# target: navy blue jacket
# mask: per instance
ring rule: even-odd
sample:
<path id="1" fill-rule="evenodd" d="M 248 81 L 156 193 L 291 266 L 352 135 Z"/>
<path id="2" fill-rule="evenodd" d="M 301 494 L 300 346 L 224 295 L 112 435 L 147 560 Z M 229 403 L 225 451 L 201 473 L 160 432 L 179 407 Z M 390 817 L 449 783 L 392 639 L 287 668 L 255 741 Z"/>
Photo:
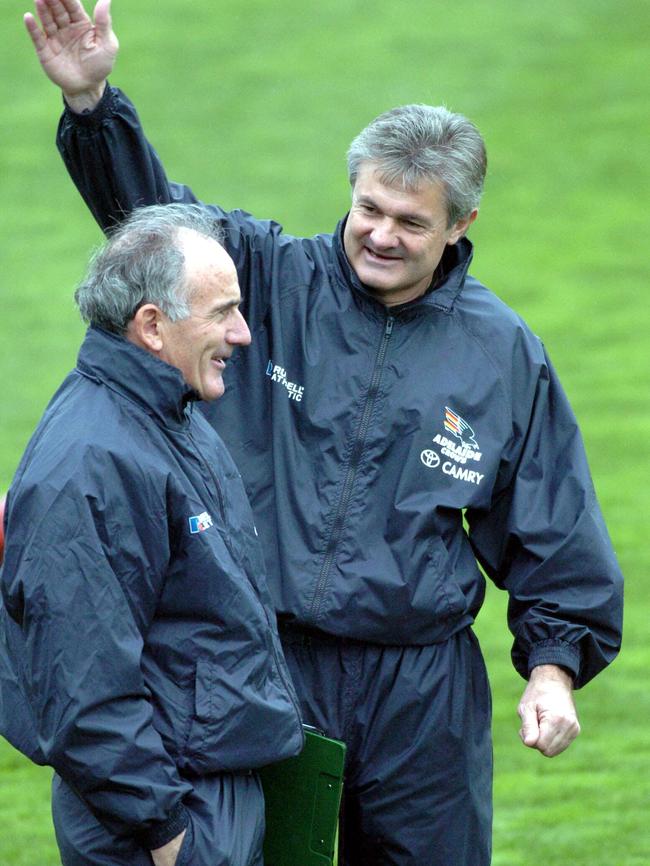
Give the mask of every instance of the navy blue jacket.
<path id="1" fill-rule="evenodd" d="M 3 686 L 0 704 L 0 729 L 31 756 L 54 767 L 104 823 L 117 833 L 137 835 L 147 848 L 161 845 L 184 827 L 182 798 L 191 788 L 182 777 L 258 767 L 297 753 L 303 741 L 297 704 L 280 646 L 259 543 L 241 478 L 220 439 L 191 401 L 193 395 L 179 371 L 119 337 L 91 327 L 82 346 L 77 366 L 53 397 L 23 457 L 8 496 L 7 546 L 1 575 L 3 640 L 18 676 L 13 693 Z M 37 739 L 25 744 L 30 729 Z"/>
<path id="2" fill-rule="evenodd" d="M 535 664 L 556 663 L 571 670 L 579 687 L 616 656 L 621 635 L 622 579 L 595 496 L 577 424 L 540 341 L 516 314 L 468 273 L 473 248 L 467 239 L 447 248 L 431 290 L 417 300 L 387 310 L 359 282 L 346 257 L 342 244 L 343 221 L 334 233 L 308 238 L 287 237 L 279 224 L 209 206 L 226 231 L 226 246 L 237 267 L 254 344 L 229 363 L 226 396 L 204 410 L 225 440 L 245 480 L 262 540 L 273 595 L 281 621 L 371 642 L 414 645 L 438 642 L 474 622 L 486 590 L 476 559 L 498 586 L 509 591 L 514 665 L 524 677 Z M 65 111 L 57 140 L 69 172 L 100 225 L 106 228 L 134 207 L 157 202 L 196 201 L 191 189 L 168 181 L 158 157 L 144 137 L 134 108 L 119 90 L 109 87 L 96 111 L 81 116 Z"/>

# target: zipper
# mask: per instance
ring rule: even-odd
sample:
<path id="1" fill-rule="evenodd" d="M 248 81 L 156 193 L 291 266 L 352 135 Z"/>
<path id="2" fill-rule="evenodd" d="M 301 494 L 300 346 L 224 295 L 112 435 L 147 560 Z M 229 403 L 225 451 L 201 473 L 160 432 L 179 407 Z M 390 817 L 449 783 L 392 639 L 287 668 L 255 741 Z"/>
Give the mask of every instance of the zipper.
<path id="1" fill-rule="evenodd" d="M 372 376 L 361 418 L 351 453 L 341 495 L 332 526 L 310 611 L 314 623 L 318 619 L 320 607 L 345 522 L 345 517 L 354 486 L 357 471 L 362 455 L 371 415 L 379 388 L 389 341 L 392 334 L 395 317 L 387 315 L 375 362 Z"/>
<path id="2" fill-rule="evenodd" d="M 224 527 L 226 524 L 226 519 L 225 506 L 223 494 L 219 480 L 207 461 L 205 461 L 196 445 L 196 442 L 190 430 L 188 430 L 188 436 L 194 447 L 194 452 L 200 465 L 202 466 L 207 474 L 213 481 L 216 492 L 218 504 Z M 234 555 L 228 543 L 230 539 L 226 539 L 231 555 Z"/>

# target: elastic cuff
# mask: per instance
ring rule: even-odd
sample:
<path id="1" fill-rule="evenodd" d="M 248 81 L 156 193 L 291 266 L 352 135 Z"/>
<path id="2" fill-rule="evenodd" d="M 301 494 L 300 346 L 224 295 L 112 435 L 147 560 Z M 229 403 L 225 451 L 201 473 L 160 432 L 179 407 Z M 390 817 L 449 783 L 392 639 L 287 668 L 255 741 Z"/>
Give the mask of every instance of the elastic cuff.
<path id="1" fill-rule="evenodd" d="M 98 127 L 103 119 L 109 114 L 113 102 L 114 94 L 114 90 L 107 81 L 101 98 L 93 110 L 87 109 L 80 113 L 76 112 L 71 109 L 63 97 L 64 107 L 64 112 L 67 120 L 72 121 L 75 125 L 93 127 Z"/>
<path id="2" fill-rule="evenodd" d="M 146 831 L 138 834 L 138 840 L 145 849 L 152 850 L 159 848 L 166 844 L 180 834 L 189 825 L 189 814 L 183 803 L 180 800 L 172 812 L 169 818 L 164 822 L 158 824 Z"/>
<path id="3" fill-rule="evenodd" d="M 546 640 L 533 645 L 528 657 L 528 673 L 529 677 L 533 668 L 545 664 L 554 664 L 566 669 L 572 675 L 575 681 L 579 674 L 581 665 L 581 654 L 579 648 L 567 642 L 559 640 Z"/>

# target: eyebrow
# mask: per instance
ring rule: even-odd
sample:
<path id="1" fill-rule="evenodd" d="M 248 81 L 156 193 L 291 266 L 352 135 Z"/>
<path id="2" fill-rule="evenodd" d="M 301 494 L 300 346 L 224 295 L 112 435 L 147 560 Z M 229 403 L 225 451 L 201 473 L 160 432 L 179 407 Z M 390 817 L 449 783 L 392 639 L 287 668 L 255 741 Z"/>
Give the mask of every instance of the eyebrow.
<path id="1" fill-rule="evenodd" d="M 241 304 L 242 300 L 241 294 L 235 299 L 228 300 L 221 303 L 217 303 L 210 309 L 209 314 L 213 314 L 225 311 L 233 307 L 237 307 Z"/>

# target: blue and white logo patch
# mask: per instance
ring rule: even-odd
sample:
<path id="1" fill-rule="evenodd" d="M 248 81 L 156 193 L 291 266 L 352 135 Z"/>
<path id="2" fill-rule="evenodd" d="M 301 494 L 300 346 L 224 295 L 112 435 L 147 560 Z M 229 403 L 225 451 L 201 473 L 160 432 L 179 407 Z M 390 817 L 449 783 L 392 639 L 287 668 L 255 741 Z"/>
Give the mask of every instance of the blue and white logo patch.
<path id="1" fill-rule="evenodd" d="M 191 534 L 196 534 L 206 530 L 213 526 L 213 521 L 208 512 L 203 512 L 196 516 L 192 516 L 188 517 Z"/>
<path id="2" fill-rule="evenodd" d="M 271 381 L 278 383 L 286 389 L 288 398 L 296 402 L 301 402 L 304 394 L 304 386 L 288 380 L 286 370 L 280 365 L 275 364 L 270 359 L 267 364 L 266 375 L 271 378 Z"/>

